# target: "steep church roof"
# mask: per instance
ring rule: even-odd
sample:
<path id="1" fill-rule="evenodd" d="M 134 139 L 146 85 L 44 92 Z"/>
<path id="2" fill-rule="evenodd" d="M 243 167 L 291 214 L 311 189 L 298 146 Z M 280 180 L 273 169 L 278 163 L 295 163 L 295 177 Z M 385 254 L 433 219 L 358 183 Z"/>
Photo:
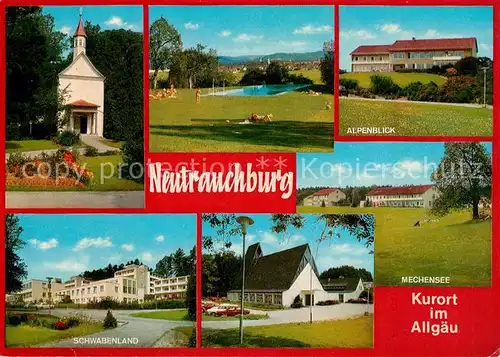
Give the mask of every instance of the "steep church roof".
<path id="1" fill-rule="evenodd" d="M 321 279 L 320 281 L 325 291 L 329 292 L 346 293 L 354 292 L 357 288 L 360 278 L 358 277 L 346 277 L 348 278 L 328 279 Z"/>
<path id="2" fill-rule="evenodd" d="M 308 244 L 304 244 L 293 248 L 267 255 L 262 255 L 262 251 L 258 242 L 249 247 L 245 256 L 246 269 L 245 290 L 285 291 L 289 289 L 305 266 L 312 257 Z M 313 263 L 313 269 L 317 272 L 314 262 Z"/>
<path id="3" fill-rule="evenodd" d="M 78 25 L 74 35 L 75 37 L 78 36 L 82 36 L 86 37 L 86 35 L 83 23 L 82 15 L 80 15 L 80 17 Z"/>

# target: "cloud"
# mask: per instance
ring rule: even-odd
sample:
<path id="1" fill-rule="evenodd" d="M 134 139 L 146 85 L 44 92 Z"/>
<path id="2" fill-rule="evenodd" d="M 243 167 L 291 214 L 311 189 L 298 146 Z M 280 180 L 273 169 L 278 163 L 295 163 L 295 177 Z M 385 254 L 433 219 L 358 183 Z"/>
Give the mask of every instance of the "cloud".
<path id="1" fill-rule="evenodd" d="M 268 232 L 262 232 L 261 235 L 261 240 L 264 244 L 265 243 L 272 245 L 276 245 L 278 243 L 278 239 L 276 235 L 272 233 Z"/>
<path id="2" fill-rule="evenodd" d="M 97 238 L 84 238 L 79 241 L 73 249 L 73 251 L 77 251 L 93 247 L 99 248 L 110 247 L 112 246 L 112 242 L 110 237 L 103 238 L 99 237 Z"/>
<path id="3" fill-rule="evenodd" d="M 135 26 L 124 21 L 123 20 L 121 17 L 117 16 L 113 16 L 106 21 L 105 20 L 105 24 L 110 27 L 123 27 L 129 29 L 133 29 Z"/>
<path id="4" fill-rule="evenodd" d="M 302 34 L 306 35 L 317 34 L 328 32 L 332 32 L 333 31 L 333 27 L 329 25 L 316 26 L 316 27 L 312 25 L 307 25 L 293 30 L 294 35 L 295 34 Z"/>
<path id="5" fill-rule="evenodd" d="M 480 49 L 485 51 L 487 52 L 492 51 L 492 46 L 489 45 L 484 43 L 480 43 L 479 46 Z"/>
<path id="6" fill-rule="evenodd" d="M 195 24 L 191 22 L 189 22 L 184 24 L 184 27 L 189 30 L 198 30 L 199 28 L 199 24 Z"/>
<path id="7" fill-rule="evenodd" d="M 164 235 L 160 235 L 158 236 L 154 239 L 158 242 L 163 242 L 165 238 Z"/>
<path id="8" fill-rule="evenodd" d="M 62 34 L 69 35 L 70 33 L 72 28 L 69 26 L 62 26 L 59 30 L 59 32 L 64 33 Z"/>
<path id="9" fill-rule="evenodd" d="M 279 41 L 279 44 L 286 47 L 290 47 L 297 48 L 304 47 L 306 44 L 306 42 L 302 41 Z"/>
<path id="10" fill-rule="evenodd" d="M 342 243 L 344 244 L 335 244 L 331 245 L 331 250 L 334 254 L 349 255 L 359 255 L 368 254 L 368 250 L 364 247 L 347 243 Z"/>
<path id="11" fill-rule="evenodd" d="M 232 32 L 228 30 L 225 30 L 221 31 L 219 34 L 218 32 L 218 36 L 223 37 L 227 37 L 231 36 Z"/>
<path id="12" fill-rule="evenodd" d="M 80 273 L 88 268 L 88 257 L 83 257 L 79 258 L 71 258 L 59 261 L 53 262 L 44 262 L 43 265 L 46 268 L 60 272 L 76 272 Z"/>
<path id="13" fill-rule="evenodd" d="M 58 245 L 58 240 L 54 238 L 52 238 L 46 241 L 42 241 L 35 239 L 31 239 L 29 242 L 36 248 L 42 250 L 46 250 L 57 247 Z"/>
<path id="14" fill-rule="evenodd" d="M 243 33 L 243 34 L 238 35 L 237 37 L 233 39 L 233 41 L 238 42 L 255 41 L 262 40 L 263 38 L 263 36 L 251 35 Z"/>
<path id="15" fill-rule="evenodd" d="M 456 38 L 463 37 L 462 35 L 457 33 L 443 34 L 434 29 L 429 29 L 425 32 L 424 37 L 427 38 Z"/>
<path id="16" fill-rule="evenodd" d="M 395 24 L 389 23 L 388 24 L 384 24 L 377 27 L 380 30 L 387 33 L 392 34 L 399 32 L 402 30 L 399 24 Z"/>
<path id="17" fill-rule="evenodd" d="M 121 247 L 124 250 L 129 251 L 133 251 L 134 249 L 134 245 L 132 244 L 122 244 Z"/>
<path id="18" fill-rule="evenodd" d="M 340 37 L 347 39 L 358 39 L 365 40 L 372 39 L 376 38 L 376 36 L 370 32 L 366 30 L 350 30 L 346 31 L 341 31 L 340 33 Z"/>
<path id="19" fill-rule="evenodd" d="M 149 262 L 153 261 L 153 256 L 152 254 L 148 252 L 144 252 L 143 254 L 142 252 L 142 260 L 146 262 Z"/>

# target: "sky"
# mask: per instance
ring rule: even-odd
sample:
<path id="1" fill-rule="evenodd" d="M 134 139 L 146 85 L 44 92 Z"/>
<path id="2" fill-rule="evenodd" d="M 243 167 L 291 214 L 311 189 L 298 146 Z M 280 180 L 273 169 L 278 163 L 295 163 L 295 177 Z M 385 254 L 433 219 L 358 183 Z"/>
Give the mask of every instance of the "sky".
<path id="1" fill-rule="evenodd" d="M 341 69 L 350 70 L 351 63 L 349 54 L 356 48 L 361 45 L 391 44 L 396 40 L 409 40 L 413 37 L 417 38 L 476 37 L 478 44 L 478 55 L 493 58 L 493 16 L 492 7 L 469 6 L 465 7 L 453 6 L 431 6 L 427 7 L 407 6 L 341 6 L 339 16 L 340 56 L 339 60 Z"/>
<path id="2" fill-rule="evenodd" d="M 438 165 L 444 153 L 444 143 L 429 143 L 417 142 L 395 143 L 358 143 L 335 142 L 334 153 L 324 154 L 297 154 L 297 188 L 322 186 L 337 187 L 356 186 L 389 185 L 397 186 L 427 184 L 431 183 L 430 177 L 433 171 Z M 483 143 L 491 156 L 492 148 L 491 143 Z"/>
<path id="3" fill-rule="evenodd" d="M 271 231 L 271 215 L 267 214 L 246 214 L 254 220 L 254 224 L 249 226 L 246 238 L 246 248 L 252 244 L 256 243 L 260 243 L 264 255 L 266 255 L 308 243 L 314 256 L 316 252 L 317 246 L 316 239 L 320 236 L 323 225 L 317 223 L 316 215 L 310 214 L 305 214 L 306 220 L 306 226 L 300 230 L 290 229 L 288 236 L 279 235 Z M 337 267 L 343 265 L 351 265 L 357 268 L 365 268 L 373 274 L 373 254 L 369 254 L 370 249 L 365 247 L 364 244 L 359 242 L 344 229 L 338 231 L 340 237 L 321 242 L 315 262 L 320 273 L 331 267 Z M 232 244 L 230 250 L 241 256 L 242 250 L 242 240 L 241 236 L 231 237 Z M 202 223 L 203 236 L 216 236 L 216 229 L 210 227 L 209 223 Z M 216 244 L 216 249 L 220 246 Z"/>
<path id="4" fill-rule="evenodd" d="M 188 254 L 196 242 L 196 215 L 128 214 L 19 214 L 20 224 L 23 229 L 21 239 L 27 243 L 18 254 L 28 266 L 28 279 L 44 279 L 48 276 L 57 277 L 65 280 L 86 270 L 102 268 L 110 264 L 120 264 L 137 258 L 154 269 L 158 260 L 180 248 Z"/>
<path id="5" fill-rule="evenodd" d="M 333 40 L 334 13 L 333 6 L 151 6 L 149 16 L 150 24 L 162 16 L 180 32 L 184 48 L 194 47 L 199 43 L 217 50 L 218 55 L 227 56 L 254 55 L 266 55 L 279 52 L 296 53 L 322 51 L 324 42 Z"/>
<path id="6" fill-rule="evenodd" d="M 71 36 L 74 34 L 79 21 L 80 7 L 83 11 L 83 21 L 89 21 L 93 24 L 99 24 L 102 30 L 121 29 L 129 29 L 138 32 L 143 32 L 143 10 L 142 6 L 43 6 L 43 13 L 53 15 L 55 22 L 55 29 Z"/>

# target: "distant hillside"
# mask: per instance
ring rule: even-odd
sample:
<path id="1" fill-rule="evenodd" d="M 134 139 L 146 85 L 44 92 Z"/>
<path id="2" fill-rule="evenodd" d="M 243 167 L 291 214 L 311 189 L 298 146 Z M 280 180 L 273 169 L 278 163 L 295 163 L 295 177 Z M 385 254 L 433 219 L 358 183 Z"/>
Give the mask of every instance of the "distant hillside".
<path id="1" fill-rule="evenodd" d="M 295 53 L 277 53 L 266 55 L 260 55 L 238 56 L 234 57 L 228 56 L 219 56 L 218 59 L 220 64 L 222 65 L 239 64 L 258 61 L 262 58 L 262 62 L 267 62 L 268 59 L 272 60 L 289 61 L 308 61 L 321 59 L 324 55 L 323 51 L 315 51 L 317 52 Z"/>

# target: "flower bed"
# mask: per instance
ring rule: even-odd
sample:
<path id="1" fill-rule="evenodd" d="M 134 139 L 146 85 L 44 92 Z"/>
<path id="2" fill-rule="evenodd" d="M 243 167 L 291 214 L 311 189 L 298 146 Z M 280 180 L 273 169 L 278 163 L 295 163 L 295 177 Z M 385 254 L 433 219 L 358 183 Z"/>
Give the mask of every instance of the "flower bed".
<path id="1" fill-rule="evenodd" d="M 6 186 L 30 186 L 53 187 L 84 187 L 91 184 L 93 173 L 87 169 L 83 168 L 77 163 L 77 155 L 62 149 L 51 155 L 44 153 L 35 157 L 27 157 L 20 153 L 10 155 L 6 167 Z"/>

